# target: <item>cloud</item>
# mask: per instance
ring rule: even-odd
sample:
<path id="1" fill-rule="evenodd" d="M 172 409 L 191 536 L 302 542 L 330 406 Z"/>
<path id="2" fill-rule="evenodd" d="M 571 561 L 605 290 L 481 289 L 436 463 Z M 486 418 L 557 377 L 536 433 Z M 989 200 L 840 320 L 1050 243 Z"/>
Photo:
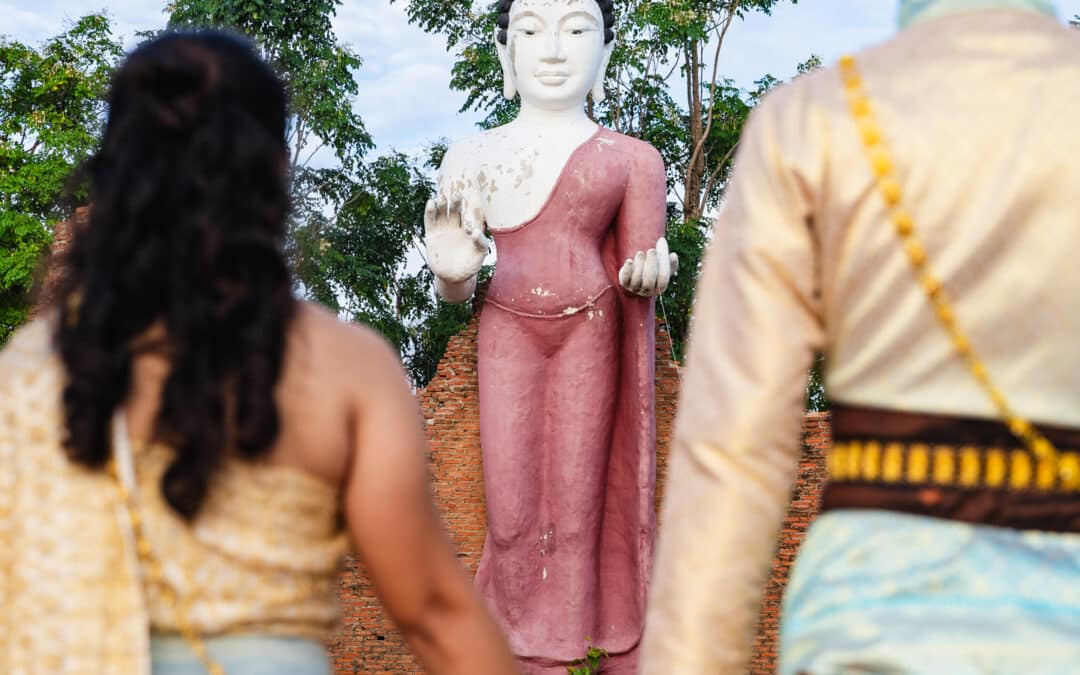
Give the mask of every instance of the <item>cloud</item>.
<path id="1" fill-rule="evenodd" d="M 816 53 L 827 65 L 846 52 L 886 39 L 894 30 L 894 3 L 883 0 L 872 2 L 845 0 L 804 0 L 800 4 L 778 3 L 770 15 L 755 13 L 732 25 L 722 50 L 720 60 L 720 76 L 732 78 L 738 86 L 750 88 L 754 81 L 766 74 L 788 80 L 796 71 L 796 66 Z"/>
<path id="2" fill-rule="evenodd" d="M 348 2 L 339 9 L 334 25 L 339 38 L 348 44 L 365 60 L 357 74 L 360 90 L 354 106 L 377 143 L 380 152 L 396 149 L 411 154 L 418 152 L 431 142 L 443 137 L 456 138 L 475 131 L 475 123 L 481 116 L 475 113 L 458 114 L 466 96 L 449 88 L 450 73 L 454 60 L 441 36 L 431 35 L 408 23 L 405 1 L 390 3 L 369 0 L 365 2 Z"/>
<path id="3" fill-rule="evenodd" d="M 457 113 L 466 97 L 448 88 L 454 56 L 447 53 L 443 37 L 430 35 L 407 22 L 407 0 L 344 0 L 333 23 L 338 36 L 365 60 L 357 75 L 361 88 L 354 107 L 363 118 L 382 153 L 392 148 L 413 154 L 440 137 L 454 139 L 475 132 L 475 123 L 481 116 L 475 112 Z M 720 76 L 733 78 L 740 86 L 748 87 L 766 73 L 785 79 L 793 75 L 796 65 L 816 53 L 827 63 L 834 62 L 842 53 L 881 41 L 893 32 L 897 0 L 804 0 L 794 5 L 785 0 L 776 6 L 771 16 L 753 14 L 732 26 L 721 56 Z M 165 0 L 100 0 L 88 5 L 76 0 L 0 0 L 0 33 L 33 45 L 63 31 L 71 22 L 86 13 L 103 9 L 112 18 L 115 32 L 130 49 L 136 31 L 163 27 Z M 1080 14 L 1080 0 L 1059 0 L 1058 7 L 1062 18 Z"/>
<path id="4" fill-rule="evenodd" d="M 101 5 L 78 2 L 71 0 L 15 0 L 7 3 L 0 3 L 0 17 L 4 17 L 0 29 L 0 34 L 6 34 L 20 41 L 36 44 L 61 33 L 79 18 L 91 13 L 104 12 L 112 21 L 115 36 L 122 39 L 124 46 L 129 48 L 135 45 L 135 32 L 163 27 L 165 22 L 164 4 L 150 0 L 109 0 Z"/>
<path id="5" fill-rule="evenodd" d="M 0 27 L 0 35 L 22 42 L 28 42 L 35 43 L 48 36 L 52 28 L 52 21 L 47 17 L 33 11 L 22 9 L 17 6 L 5 3 L 0 3 L 0 14 L 3 18 L 3 23 Z"/>

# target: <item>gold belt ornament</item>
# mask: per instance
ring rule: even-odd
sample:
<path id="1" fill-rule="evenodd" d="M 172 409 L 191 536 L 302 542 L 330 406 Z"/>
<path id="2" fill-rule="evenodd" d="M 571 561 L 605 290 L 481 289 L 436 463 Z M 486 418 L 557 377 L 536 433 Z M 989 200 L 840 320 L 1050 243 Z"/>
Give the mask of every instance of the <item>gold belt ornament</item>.
<path id="1" fill-rule="evenodd" d="M 836 442 L 828 457 L 829 479 L 839 483 L 866 483 L 909 486 L 928 486 L 968 489 L 1036 490 L 1042 492 L 1080 493 L 1080 452 L 1058 452 L 1055 458 L 1034 458 L 1026 449 L 943 444 L 858 440 Z"/>
<path id="2" fill-rule="evenodd" d="M 849 109 L 857 127 L 866 155 L 876 179 L 878 190 L 888 209 L 892 223 L 914 272 L 938 319 L 953 343 L 954 351 L 964 362 L 979 385 L 986 393 L 1001 419 L 1006 423 L 1011 433 L 1024 443 L 1030 454 L 1027 461 L 1055 474 L 1063 484 L 1073 484 L 1080 479 L 1080 464 L 1060 456 L 1055 446 L 1027 420 L 1016 413 L 991 377 L 985 364 L 976 354 L 969 339 L 958 325 L 955 314 L 942 282 L 930 268 L 926 250 L 918 236 L 916 224 L 909 210 L 904 206 L 903 192 L 895 173 L 895 163 L 878 121 L 854 56 L 846 55 L 840 59 L 840 74 L 847 94 Z"/>

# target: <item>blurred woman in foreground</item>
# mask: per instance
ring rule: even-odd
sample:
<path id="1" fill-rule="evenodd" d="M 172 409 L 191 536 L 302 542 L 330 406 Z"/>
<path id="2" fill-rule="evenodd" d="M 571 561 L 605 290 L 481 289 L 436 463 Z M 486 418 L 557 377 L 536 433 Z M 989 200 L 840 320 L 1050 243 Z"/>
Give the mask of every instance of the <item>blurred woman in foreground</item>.
<path id="1" fill-rule="evenodd" d="M 294 298 L 282 250 L 287 211 L 286 97 L 279 80 L 244 41 L 220 33 L 169 34 L 134 51 L 115 76 L 103 145 L 91 165 L 93 206 L 87 226 L 75 234 L 57 308 L 19 331 L 0 355 L 0 671 L 71 673 L 329 673 L 324 642 L 337 623 L 336 578 L 349 542 L 362 559 L 385 605 L 430 673 L 514 673 L 515 667 L 504 641 L 457 563 L 430 497 L 420 416 L 395 352 L 377 335 Z"/>

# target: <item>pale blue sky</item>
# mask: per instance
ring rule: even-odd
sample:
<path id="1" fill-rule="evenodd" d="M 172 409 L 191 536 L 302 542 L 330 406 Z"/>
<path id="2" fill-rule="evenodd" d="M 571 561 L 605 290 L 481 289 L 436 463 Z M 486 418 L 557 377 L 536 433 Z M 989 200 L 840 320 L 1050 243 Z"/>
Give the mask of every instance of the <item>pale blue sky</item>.
<path id="1" fill-rule="evenodd" d="M 456 138 L 472 132 L 479 115 L 473 113 L 457 114 L 464 97 L 448 88 L 453 59 L 441 38 L 432 36 L 408 24 L 404 14 L 404 0 L 345 0 L 334 24 L 339 36 L 366 60 L 358 74 L 361 88 L 356 107 L 376 140 L 379 152 L 395 148 L 413 154 L 438 137 Z M 781 2 L 771 16 L 753 15 L 732 27 L 722 55 L 721 74 L 747 87 L 764 73 L 787 79 L 797 64 L 814 52 L 830 63 L 842 53 L 883 40 L 894 31 L 897 0 L 801 0 L 796 4 Z M 116 31 L 129 45 L 134 32 L 163 25 L 163 0 L 0 0 L 0 33 L 33 44 L 61 31 L 65 23 L 87 12 L 103 8 L 113 18 Z M 1080 0 L 1058 0 L 1061 19 L 1080 14 Z"/>

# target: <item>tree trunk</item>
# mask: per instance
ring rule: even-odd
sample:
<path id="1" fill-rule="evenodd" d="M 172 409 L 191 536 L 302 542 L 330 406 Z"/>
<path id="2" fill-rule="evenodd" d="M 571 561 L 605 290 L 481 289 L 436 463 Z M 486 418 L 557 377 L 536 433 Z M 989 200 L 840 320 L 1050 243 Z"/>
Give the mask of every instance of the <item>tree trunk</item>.
<path id="1" fill-rule="evenodd" d="M 706 166 L 704 152 L 693 152 L 701 144 L 704 133 L 703 112 L 701 97 L 701 70 L 700 45 L 697 40 L 687 44 L 686 51 L 689 124 L 690 130 L 689 149 L 691 153 L 684 180 L 683 214 L 686 221 L 698 219 L 701 215 L 700 196 Z"/>

